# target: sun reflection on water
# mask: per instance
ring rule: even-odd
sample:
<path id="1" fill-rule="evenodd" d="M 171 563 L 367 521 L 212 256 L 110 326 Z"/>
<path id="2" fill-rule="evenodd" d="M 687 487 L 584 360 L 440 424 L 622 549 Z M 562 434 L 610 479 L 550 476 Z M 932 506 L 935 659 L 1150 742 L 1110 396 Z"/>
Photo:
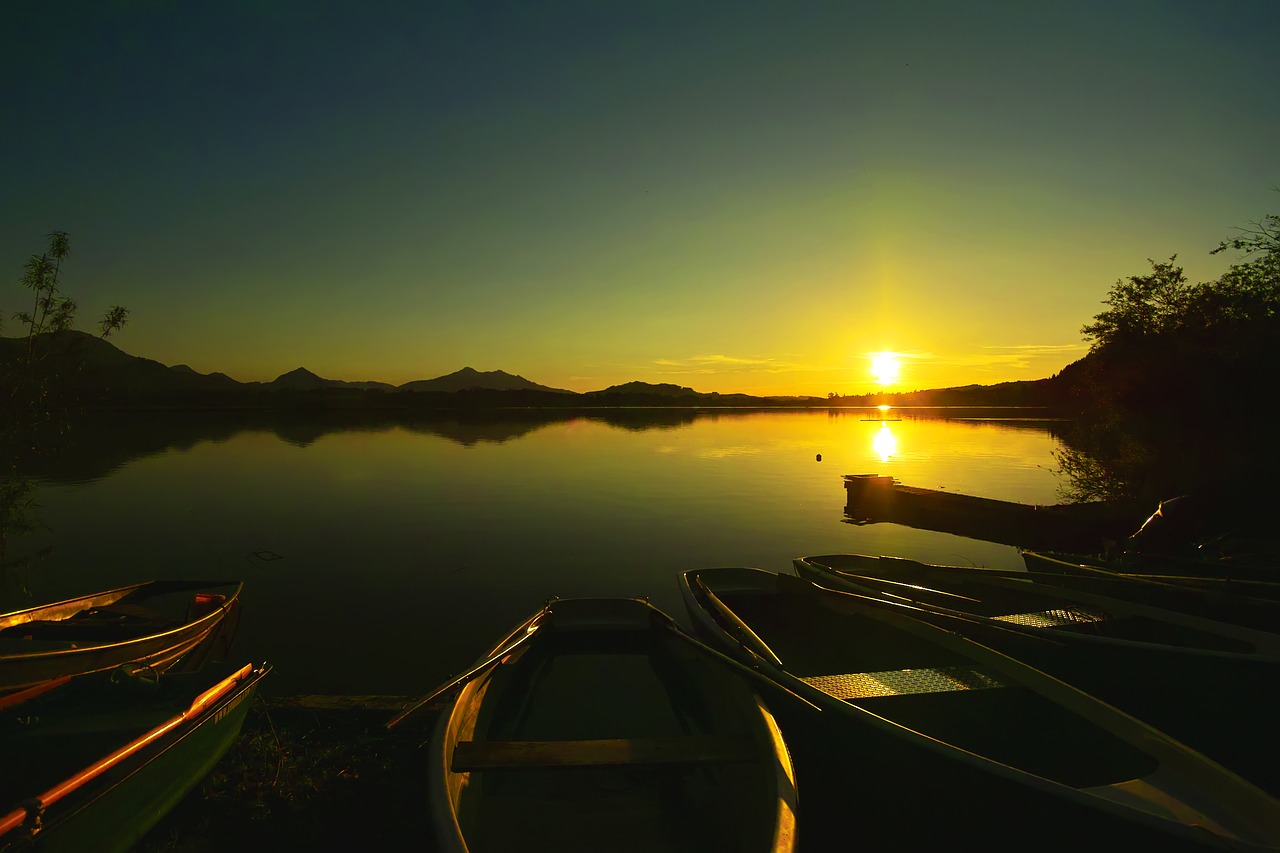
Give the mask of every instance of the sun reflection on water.
<path id="1" fill-rule="evenodd" d="M 886 423 L 882 423 L 873 440 L 873 449 L 879 457 L 881 462 L 886 462 L 898 453 L 897 440 Z"/>

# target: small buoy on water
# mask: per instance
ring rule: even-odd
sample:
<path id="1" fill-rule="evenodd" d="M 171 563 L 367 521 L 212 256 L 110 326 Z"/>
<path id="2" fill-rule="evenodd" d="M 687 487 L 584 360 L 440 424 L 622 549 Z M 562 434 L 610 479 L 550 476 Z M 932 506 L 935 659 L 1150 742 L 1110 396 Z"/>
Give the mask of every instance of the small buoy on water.
<path id="1" fill-rule="evenodd" d="M 816 461 L 820 462 L 821 460 L 822 462 L 822 455 L 817 453 L 816 457 Z"/>

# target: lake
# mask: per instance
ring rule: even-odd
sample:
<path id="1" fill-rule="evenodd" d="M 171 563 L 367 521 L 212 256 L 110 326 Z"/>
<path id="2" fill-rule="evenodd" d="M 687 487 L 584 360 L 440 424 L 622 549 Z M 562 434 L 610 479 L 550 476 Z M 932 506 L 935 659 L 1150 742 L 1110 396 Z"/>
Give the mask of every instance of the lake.
<path id="1" fill-rule="evenodd" d="M 270 692 L 420 694 L 464 667 L 550 596 L 642 596 L 686 624 L 675 576 L 688 568 L 742 565 L 787 572 L 795 556 L 838 552 L 888 554 L 937 563 L 1022 568 L 1014 547 L 888 524 L 855 525 L 845 522 L 842 474 L 890 473 L 906 484 L 1028 503 L 1058 503 L 1060 482 L 1054 457 L 1062 424 L 1028 411 L 803 410 L 621 410 L 575 413 L 520 411 L 423 415 L 301 415 L 202 413 L 115 416 L 79 426 L 67 450 L 41 471 L 40 503 L 49 531 L 16 549 L 50 543 L 54 554 L 20 578 L 8 578 L 0 605 L 6 610 L 159 577 L 245 580 L 236 656 L 275 664 Z"/>

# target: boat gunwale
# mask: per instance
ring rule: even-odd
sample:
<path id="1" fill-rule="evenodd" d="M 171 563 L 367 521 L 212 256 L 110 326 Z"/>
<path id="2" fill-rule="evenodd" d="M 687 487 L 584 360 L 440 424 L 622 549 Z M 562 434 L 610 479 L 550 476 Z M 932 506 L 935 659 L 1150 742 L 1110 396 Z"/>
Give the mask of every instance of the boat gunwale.
<path id="1" fill-rule="evenodd" d="M 216 608 L 201 616 L 165 630 L 117 641 L 91 644 L 75 647 L 0 654 L 0 662 L 8 668 L 13 665 L 34 663 L 70 655 L 84 656 L 118 650 L 127 647 L 144 645 L 186 634 L 197 634 L 211 630 L 214 624 L 222 619 L 238 600 L 244 585 L 244 581 L 226 581 L 222 582 L 193 582 L 192 589 L 216 586 L 234 586 L 234 590 Z M 102 593 L 98 595 L 69 600 L 40 608 L 35 608 L 4 615 L 9 616 L 41 609 L 58 607 L 105 596 L 111 593 Z M 154 581 L 123 588 L 127 592 L 144 588 Z M 13 623 L 13 628 L 32 620 Z M 25 686 L 28 682 L 23 682 L 15 687 Z M 111 600 L 117 601 L 123 596 Z"/>
<path id="2" fill-rule="evenodd" d="M 474 727 L 495 671 L 503 661 L 526 653 L 531 647 L 527 644 L 493 662 L 460 688 L 457 694 L 440 713 L 430 738 L 428 772 L 429 787 L 433 792 L 430 801 L 430 812 L 437 829 L 435 835 L 443 850 L 464 853 L 469 850 L 464 832 L 458 819 L 458 796 L 469 781 L 471 771 L 452 770 L 451 747 L 459 741 L 459 732 L 469 725 Z M 767 762 L 773 770 L 774 790 L 778 811 L 773 822 L 772 853 L 791 853 L 796 843 L 797 794 L 795 773 L 781 729 L 756 689 L 744 683 L 744 690 L 754 704 L 751 737 L 761 745 L 757 761 L 762 765 Z M 714 657 L 693 638 L 677 628 L 676 622 L 645 599 L 624 599 L 637 602 L 656 615 L 644 629 L 648 632 L 662 632 L 689 646 L 701 657 L 714 661 Z M 499 652 L 522 634 L 537 630 L 552 618 L 551 613 L 558 599 L 551 599 L 544 606 L 514 628 L 477 661 L 482 661 Z M 717 666 L 728 667 L 724 662 L 716 661 Z M 568 599 L 578 601 L 593 599 Z"/>
<path id="3" fill-rule="evenodd" d="M 33 840 L 38 846 L 42 837 L 55 833 L 60 826 L 121 786 L 152 763 L 179 746 L 207 724 L 220 722 L 226 709 L 252 695 L 260 682 L 274 668 L 265 661 L 259 665 L 249 663 L 195 695 L 183 710 L 130 739 L 127 743 L 94 760 L 84 768 L 18 805 L 11 812 L 0 816 L 0 843 L 8 832 L 21 829 L 35 814 L 41 825 L 34 833 L 28 829 L 19 842 Z M 15 822 L 15 814 L 23 817 Z"/>
<path id="4" fill-rule="evenodd" d="M 1167 651 L 1196 656 L 1280 663 L 1280 634 L 1187 613 L 1082 591 L 1054 587 L 1049 590 L 1035 590 L 1037 594 L 1101 608 L 1112 613 L 1153 620 L 1252 645 L 1253 651 L 1237 651 L 1080 633 L 1060 634 L 1065 642 L 1129 647 L 1161 652 Z M 793 565 L 798 573 L 821 586 L 821 578 L 861 588 L 860 579 L 909 586 L 913 585 L 874 574 L 864 575 L 830 566 L 818 561 L 824 558 L 843 554 L 794 558 Z M 958 582 L 1020 592 L 1017 586 L 1033 583 L 1034 577 L 1023 580 L 1006 577 L 965 575 Z M 994 617 L 914 600 L 916 606 L 928 611 L 995 623 L 1002 622 Z M 927 574 L 943 576 L 950 567 L 936 566 L 909 560 L 903 562 L 919 567 Z M 1044 631 L 1008 623 L 1011 629 L 1038 636 Z M 946 590 L 915 584 L 922 590 L 935 593 L 954 594 Z M 870 586 L 856 591 L 866 594 Z M 884 558 L 867 557 L 872 560 Z"/>
<path id="5" fill-rule="evenodd" d="M 701 627 L 740 650 L 742 645 L 724 630 L 701 605 L 690 579 L 708 571 L 752 572 L 752 584 L 734 591 L 776 594 L 778 577 L 806 583 L 814 596 L 841 596 L 866 616 L 903 628 L 917 636 L 933 638 L 948 648 L 964 653 L 999 673 L 1075 713 L 1156 760 L 1156 774 L 1170 767 L 1191 780 L 1199 788 L 1209 791 L 1215 802 L 1222 803 L 1270 832 L 1275 841 L 1268 845 L 1220 835 L 1200 826 L 1169 819 L 989 758 L 925 734 L 853 703 L 834 698 L 786 670 L 756 660 L 760 668 L 781 685 L 825 709 L 864 722 L 937 753 L 1043 791 L 1179 837 L 1200 842 L 1210 839 L 1255 849 L 1280 849 L 1280 811 L 1274 798 L 1225 767 L 1144 722 L 1040 670 L 978 642 L 909 615 L 909 607 L 819 586 L 803 578 L 746 567 L 688 570 L 680 574 L 681 592 L 692 619 Z M 1241 808 L 1221 794 L 1227 787 L 1246 800 Z"/>

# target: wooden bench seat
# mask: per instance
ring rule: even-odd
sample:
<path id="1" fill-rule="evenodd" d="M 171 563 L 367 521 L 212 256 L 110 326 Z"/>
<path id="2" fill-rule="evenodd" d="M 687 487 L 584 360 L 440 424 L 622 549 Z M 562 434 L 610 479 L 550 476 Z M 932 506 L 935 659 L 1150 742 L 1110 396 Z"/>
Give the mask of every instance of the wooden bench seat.
<path id="1" fill-rule="evenodd" d="M 454 750 L 450 768 L 454 772 L 491 769 L 526 769 L 623 765 L 689 764 L 754 761 L 759 755 L 749 735 L 729 735 L 557 741 L 458 741 Z"/>

